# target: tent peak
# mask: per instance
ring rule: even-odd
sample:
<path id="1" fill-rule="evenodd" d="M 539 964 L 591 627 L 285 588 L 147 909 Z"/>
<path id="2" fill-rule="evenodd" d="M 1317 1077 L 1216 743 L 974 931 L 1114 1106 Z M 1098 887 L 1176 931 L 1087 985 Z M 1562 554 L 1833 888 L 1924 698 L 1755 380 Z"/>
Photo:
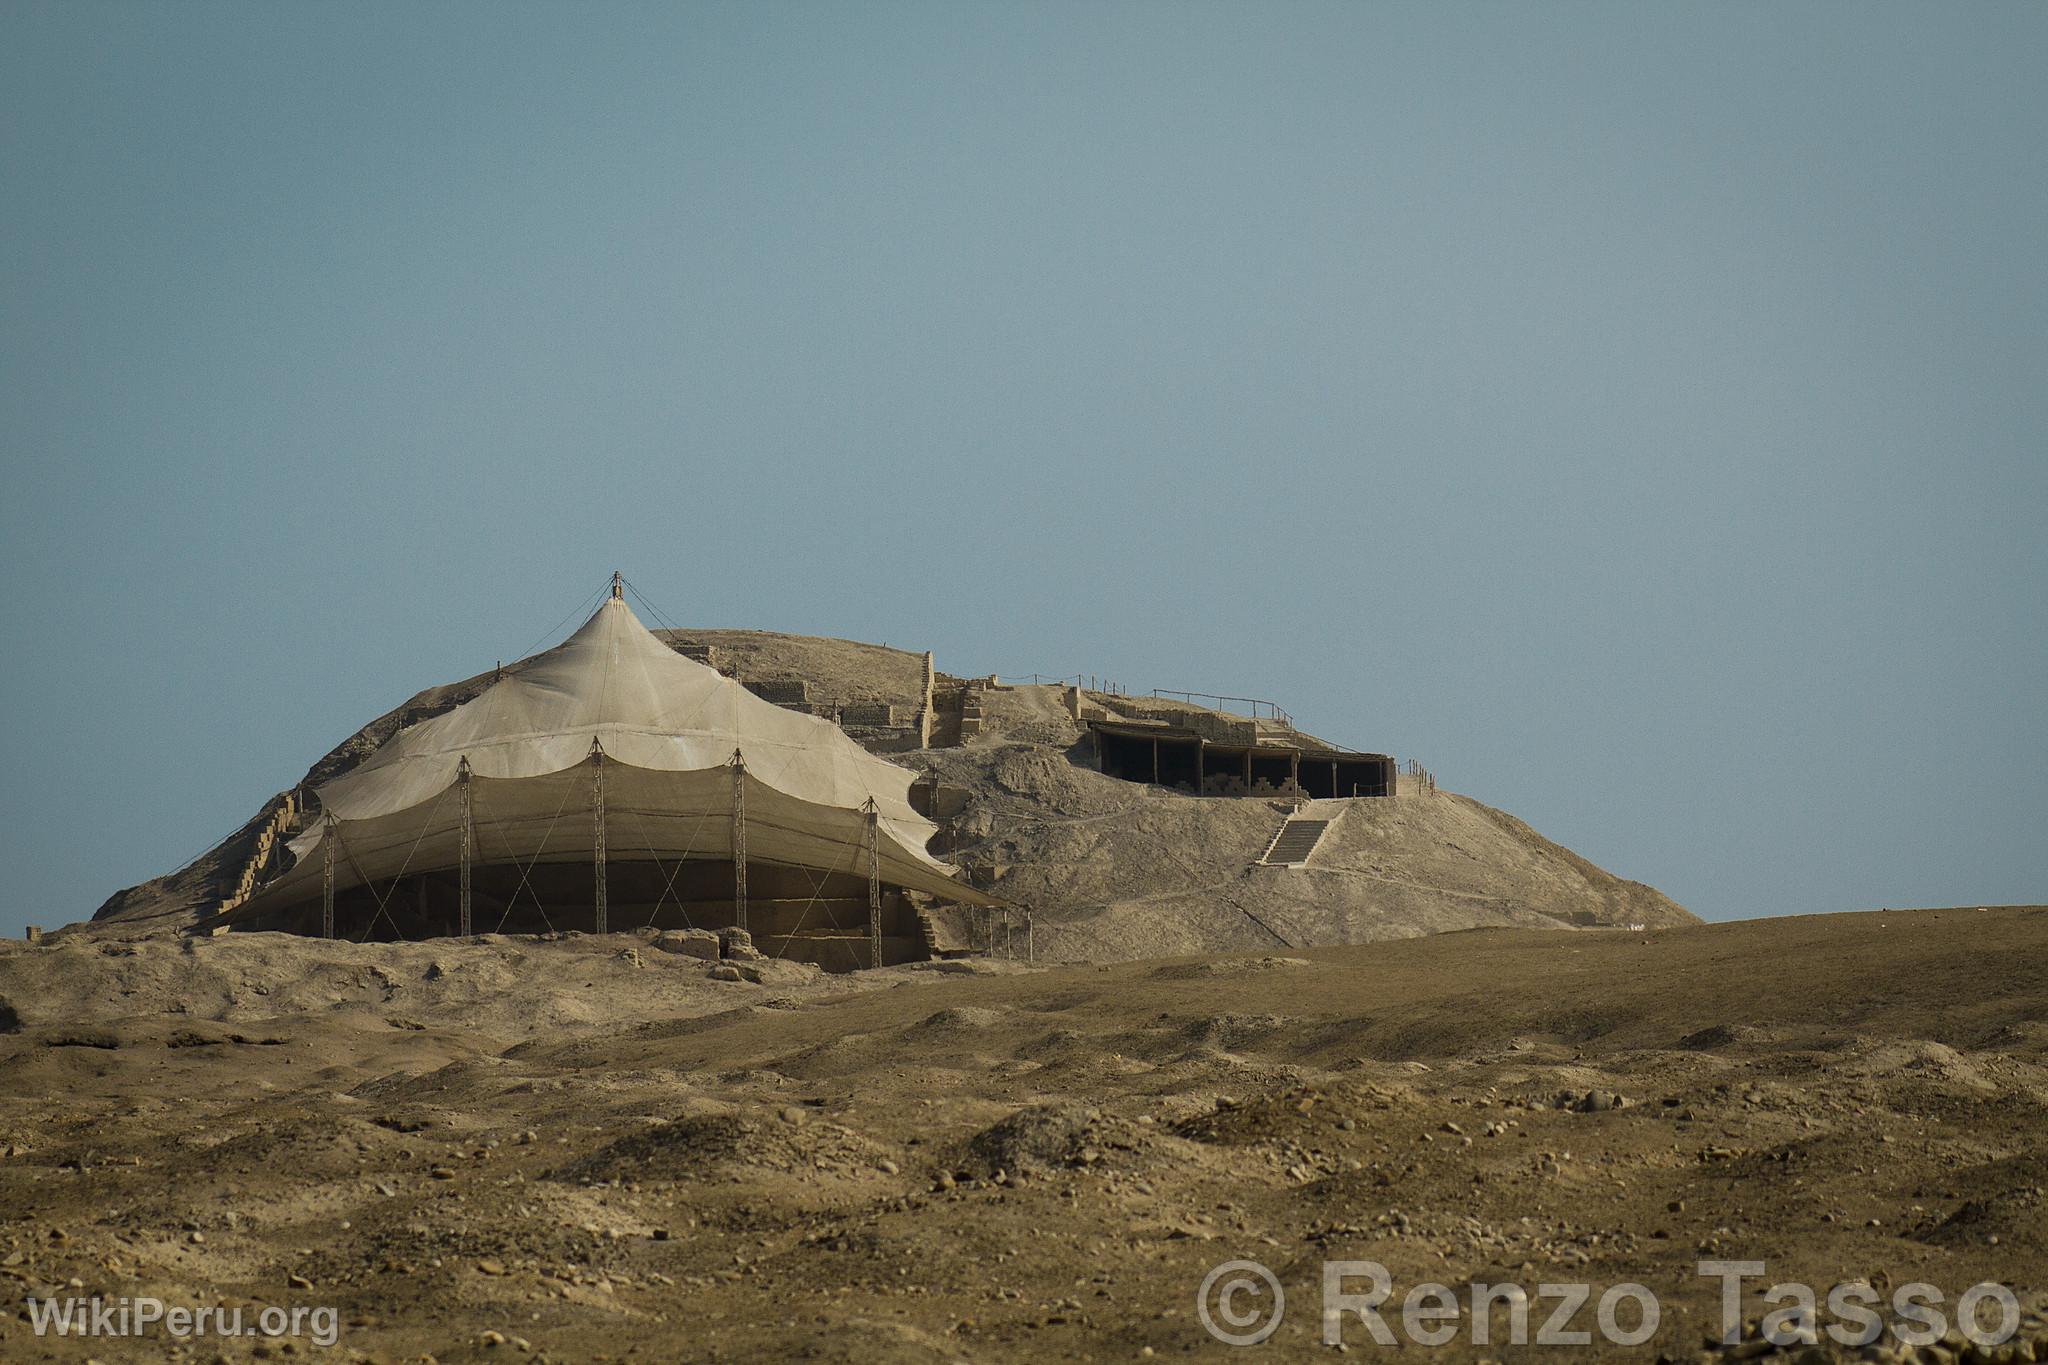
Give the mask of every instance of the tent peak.
<path id="1" fill-rule="evenodd" d="M 612 600 L 623 600 L 623 581 L 621 572 L 616 570 L 612 573 L 610 596 Z"/>

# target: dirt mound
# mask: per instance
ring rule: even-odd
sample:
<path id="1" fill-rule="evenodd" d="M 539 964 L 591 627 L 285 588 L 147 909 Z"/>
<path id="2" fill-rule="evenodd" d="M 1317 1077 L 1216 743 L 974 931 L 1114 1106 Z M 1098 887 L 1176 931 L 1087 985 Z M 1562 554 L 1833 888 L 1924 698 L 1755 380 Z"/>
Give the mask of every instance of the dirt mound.
<path id="1" fill-rule="evenodd" d="M 906 1034 L 906 1041 L 933 1035 L 955 1035 L 985 1030 L 999 1025 L 1006 1021 L 1007 1015 L 1003 1012 L 967 1006 L 960 1006 L 939 1011 L 927 1017 Z"/>
<path id="2" fill-rule="evenodd" d="M 829 978 L 813 967 L 783 962 L 758 983 L 720 978 L 719 964 L 684 955 L 644 952 L 636 961 L 622 949 L 644 943 L 641 935 L 574 935 L 557 938 L 489 936 L 476 940 L 362 944 L 279 933 L 249 933 L 204 939 L 130 929 L 127 941 L 75 935 L 0 952 L 0 996 L 23 1003 L 22 1028 L 106 1023 L 142 1017 L 255 1026 L 280 1015 L 324 1017 L 337 1028 L 386 1034 L 444 1025 L 511 1038 L 576 1031 L 603 1023 L 696 1015 L 771 1001 L 784 991 L 838 993 L 902 979 L 899 973 L 865 973 Z"/>
<path id="3" fill-rule="evenodd" d="M 984 1175 L 1061 1165 L 1077 1154 L 1084 1137 L 1102 1116 L 1097 1109 L 1078 1103 L 1033 1105 L 1016 1111 L 973 1137 L 966 1146 L 968 1168 Z"/>
<path id="4" fill-rule="evenodd" d="M 914 708 L 922 696 L 922 653 L 844 639 L 748 630 L 690 628 L 655 632 L 670 643 L 712 646 L 712 665 L 725 675 L 756 683 L 800 681 L 806 684 L 811 705 L 832 706 L 885 703 Z"/>
<path id="5" fill-rule="evenodd" d="M 1061 687 L 978 689 L 983 731 L 964 746 L 906 751 L 901 730 L 870 737 L 893 760 L 936 777 L 949 790 L 937 850 L 965 868 L 971 879 L 1033 912 L 1035 954 L 1046 961 L 1097 961 L 1372 941 L 1479 927 L 1660 927 L 1692 922 L 1692 916 L 1651 888 L 1614 877 L 1506 815 L 1467 798 L 1429 789 L 1409 797 L 1350 800 L 1304 868 L 1254 866 L 1290 809 L 1288 802 L 1254 798 L 1205 798 L 1114 779 L 1095 771 L 1086 731 L 1067 711 Z M 765 632 L 691 629 L 665 633 L 673 641 L 711 647 L 713 666 L 754 686 L 803 684 L 812 709 L 884 702 L 898 707 L 906 724 L 923 702 L 921 654 L 851 641 Z M 266 804 L 244 827 L 184 869 L 115 894 L 93 916 L 97 922 L 185 924 L 213 909 L 245 863 L 269 808 Z M 352 769 L 400 729 L 472 699 L 496 679 L 495 670 L 420 692 L 347 738 L 312 766 L 296 785 L 317 784 Z M 1147 700 L 1146 706 L 1197 713 L 1191 704 Z M 505 666 L 513 674 L 535 660 Z"/>
<path id="6" fill-rule="evenodd" d="M 1721 1023 L 1693 1031 L 1679 1040 L 1677 1045 L 1684 1049 L 1699 1051 L 1716 1051 L 1763 1040 L 1764 1031 L 1750 1026 Z"/>
<path id="7" fill-rule="evenodd" d="M 1265 956 L 1256 958 L 1230 958 L 1194 963 L 1174 964 L 1158 968 L 1152 975 L 1163 980 L 1194 980 L 1207 977 L 1247 975 L 1310 965 L 1306 958 Z"/>
<path id="8" fill-rule="evenodd" d="M 813 1124 L 801 1109 L 784 1109 L 783 1117 L 750 1117 L 736 1113 L 696 1113 L 651 1126 L 561 1167 L 551 1178 L 571 1185 L 588 1181 L 697 1181 L 733 1165 L 764 1171 L 807 1171 L 837 1175 L 877 1172 L 888 1158 L 883 1149 L 837 1124 Z"/>

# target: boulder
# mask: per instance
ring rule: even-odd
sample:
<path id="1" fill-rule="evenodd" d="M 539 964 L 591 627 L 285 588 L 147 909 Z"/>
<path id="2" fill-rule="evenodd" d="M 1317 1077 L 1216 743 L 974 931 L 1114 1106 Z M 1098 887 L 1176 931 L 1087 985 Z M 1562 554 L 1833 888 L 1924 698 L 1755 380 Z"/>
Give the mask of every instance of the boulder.
<path id="1" fill-rule="evenodd" d="M 664 930 L 652 938 L 650 947 L 662 952 L 713 961 L 722 957 L 720 936 L 708 929 Z"/>
<path id="2" fill-rule="evenodd" d="M 732 960 L 759 961 L 765 960 L 765 956 L 754 947 L 750 934 L 746 930 L 735 927 L 729 927 L 719 931 L 723 957 Z"/>

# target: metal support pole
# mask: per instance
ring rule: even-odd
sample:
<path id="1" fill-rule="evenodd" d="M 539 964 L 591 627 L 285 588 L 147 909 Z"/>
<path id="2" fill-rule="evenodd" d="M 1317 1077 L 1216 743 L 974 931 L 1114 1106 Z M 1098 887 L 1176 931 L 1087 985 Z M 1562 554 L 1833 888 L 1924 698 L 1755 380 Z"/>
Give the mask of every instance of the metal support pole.
<path id="1" fill-rule="evenodd" d="M 867 804 L 866 844 L 869 882 L 869 924 L 871 944 L 871 966 L 879 969 L 883 964 L 881 904 L 878 845 L 878 813 L 874 802 L 871 797 Z"/>
<path id="2" fill-rule="evenodd" d="M 458 779 L 461 815 L 459 905 L 459 934 L 465 938 L 473 934 L 472 908 L 472 876 L 473 808 L 470 766 L 465 755 L 459 760 Z"/>
<path id="3" fill-rule="evenodd" d="M 325 815 L 322 841 L 323 864 L 322 938 L 334 939 L 334 846 L 337 836 L 335 818 L 329 813 Z"/>
<path id="4" fill-rule="evenodd" d="M 748 931 L 748 905 L 744 762 L 742 752 L 736 748 L 731 761 L 733 771 L 731 844 L 732 848 L 734 887 L 734 922 L 741 931 Z"/>
<path id="5" fill-rule="evenodd" d="M 604 756 L 599 742 L 593 739 L 591 758 L 593 767 L 592 798 L 594 826 L 594 904 L 595 932 L 602 935 L 608 932 L 607 878 L 606 869 L 606 831 L 604 797 Z"/>

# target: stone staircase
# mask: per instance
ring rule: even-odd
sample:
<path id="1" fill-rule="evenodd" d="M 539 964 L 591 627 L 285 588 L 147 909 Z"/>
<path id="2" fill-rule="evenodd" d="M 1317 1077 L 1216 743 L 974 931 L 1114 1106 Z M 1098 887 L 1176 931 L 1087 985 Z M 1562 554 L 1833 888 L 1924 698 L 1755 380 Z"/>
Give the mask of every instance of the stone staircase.
<path id="1" fill-rule="evenodd" d="M 951 679 L 941 686 L 935 679 L 931 686 L 928 731 L 923 717 L 918 720 L 919 734 L 927 748 L 959 747 L 979 737 L 985 730 L 984 693 L 993 688 L 999 690 L 996 678 L 991 677 L 966 680 Z"/>
<path id="2" fill-rule="evenodd" d="M 965 696 L 965 688 L 956 685 L 935 690 L 931 715 L 931 727 L 927 747 L 936 748 L 956 747 L 960 744 Z"/>
<path id="3" fill-rule="evenodd" d="M 235 909 L 247 901 L 259 883 L 279 843 L 299 827 L 301 815 L 298 793 L 292 790 L 275 797 L 265 820 L 258 830 L 255 841 L 231 892 L 222 901 L 215 914 L 224 914 Z"/>
<path id="4" fill-rule="evenodd" d="M 919 933 L 928 960 L 971 956 L 975 950 L 972 934 L 972 912 L 966 907 L 943 905 L 918 904 L 915 911 Z"/>
<path id="5" fill-rule="evenodd" d="M 982 734 L 984 720 L 980 689 L 971 687 L 963 693 L 958 732 L 959 743 L 964 744 Z"/>
<path id="6" fill-rule="evenodd" d="M 1298 868 L 1306 865 L 1329 828 L 1342 814 L 1342 801 L 1321 800 L 1302 803 L 1284 820 L 1255 865 L 1273 867 Z"/>

